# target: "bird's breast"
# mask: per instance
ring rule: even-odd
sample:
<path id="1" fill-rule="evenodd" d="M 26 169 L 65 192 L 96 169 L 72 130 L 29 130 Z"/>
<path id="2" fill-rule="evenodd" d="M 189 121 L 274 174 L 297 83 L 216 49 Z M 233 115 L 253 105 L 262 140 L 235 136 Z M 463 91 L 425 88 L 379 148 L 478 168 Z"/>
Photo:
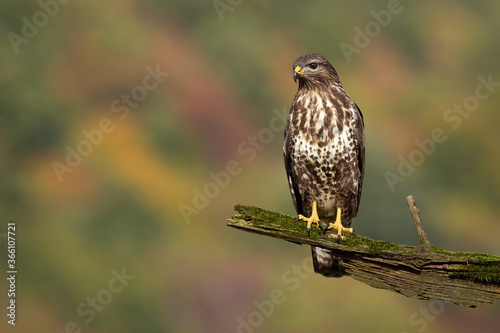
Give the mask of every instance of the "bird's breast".
<path id="1" fill-rule="evenodd" d="M 346 119 L 341 119 L 334 110 L 317 107 L 301 114 L 294 115 L 295 119 L 292 119 L 292 132 L 293 150 L 298 154 L 306 153 L 312 156 L 333 158 L 333 153 L 338 159 L 349 153 L 354 148 L 353 131 L 352 132 L 353 124 L 351 119 L 346 125 Z"/>

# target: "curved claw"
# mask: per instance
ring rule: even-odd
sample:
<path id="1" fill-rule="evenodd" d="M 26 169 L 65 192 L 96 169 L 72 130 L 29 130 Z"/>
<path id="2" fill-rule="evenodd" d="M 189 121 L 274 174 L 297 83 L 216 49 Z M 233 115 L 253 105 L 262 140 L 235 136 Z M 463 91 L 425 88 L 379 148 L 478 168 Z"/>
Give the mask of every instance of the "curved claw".
<path id="1" fill-rule="evenodd" d="M 310 230 L 313 223 L 317 223 L 315 224 L 321 229 L 319 218 L 317 212 L 317 204 L 315 200 L 312 205 L 312 212 L 310 217 L 307 217 L 301 214 L 300 213 L 297 217 L 297 221 L 302 220 L 307 221 L 307 226 L 306 224 L 308 236 L 310 236 Z"/>
<path id="2" fill-rule="evenodd" d="M 324 231 L 322 226 L 321 225 L 321 221 L 319 221 L 318 220 L 317 225 L 322 232 Z"/>

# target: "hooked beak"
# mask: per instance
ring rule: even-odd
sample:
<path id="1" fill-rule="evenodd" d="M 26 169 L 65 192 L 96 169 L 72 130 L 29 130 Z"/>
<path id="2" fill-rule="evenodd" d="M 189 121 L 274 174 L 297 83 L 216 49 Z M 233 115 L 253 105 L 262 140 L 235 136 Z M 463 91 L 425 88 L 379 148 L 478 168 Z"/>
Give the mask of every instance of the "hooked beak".
<path id="1" fill-rule="evenodd" d="M 301 70 L 300 66 L 297 66 L 294 70 L 293 76 L 294 80 L 295 83 L 297 79 L 302 76 Z"/>

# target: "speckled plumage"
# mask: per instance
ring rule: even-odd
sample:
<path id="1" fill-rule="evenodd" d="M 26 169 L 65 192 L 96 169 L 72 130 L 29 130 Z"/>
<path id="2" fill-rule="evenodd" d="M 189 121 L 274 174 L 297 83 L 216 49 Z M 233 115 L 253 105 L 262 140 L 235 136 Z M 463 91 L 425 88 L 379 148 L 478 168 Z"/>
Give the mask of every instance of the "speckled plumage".
<path id="1" fill-rule="evenodd" d="M 294 74 L 294 79 L 299 78 L 299 87 L 291 106 L 286 128 L 283 149 L 285 165 L 291 194 L 297 213 L 308 216 L 311 214 L 313 201 L 317 201 L 318 215 L 322 223 L 334 222 L 338 208 L 342 209 L 341 219 L 343 227 L 349 227 L 358 210 L 364 173 L 365 149 L 364 126 L 362 113 L 357 106 L 346 94 L 334 68 L 325 58 L 317 54 L 308 54 L 297 59 L 293 65 L 294 70 L 298 66 L 303 70 L 301 75 Z"/>

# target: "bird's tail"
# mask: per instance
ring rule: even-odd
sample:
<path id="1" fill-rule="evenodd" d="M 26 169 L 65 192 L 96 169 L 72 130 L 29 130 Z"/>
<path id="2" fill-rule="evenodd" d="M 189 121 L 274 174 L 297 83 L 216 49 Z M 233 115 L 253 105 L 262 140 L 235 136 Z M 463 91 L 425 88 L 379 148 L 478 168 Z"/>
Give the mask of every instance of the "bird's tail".
<path id="1" fill-rule="evenodd" d="M 349 275 L 345 270 L 343 266 L 343 259 L 339 257 L 333 255 L 332 251 L 319 247 L 311 246 L 313 263 L 314 270 L 315 272 L 324 276 L 329 277 L 339 278 L 343 276 Z"/>

